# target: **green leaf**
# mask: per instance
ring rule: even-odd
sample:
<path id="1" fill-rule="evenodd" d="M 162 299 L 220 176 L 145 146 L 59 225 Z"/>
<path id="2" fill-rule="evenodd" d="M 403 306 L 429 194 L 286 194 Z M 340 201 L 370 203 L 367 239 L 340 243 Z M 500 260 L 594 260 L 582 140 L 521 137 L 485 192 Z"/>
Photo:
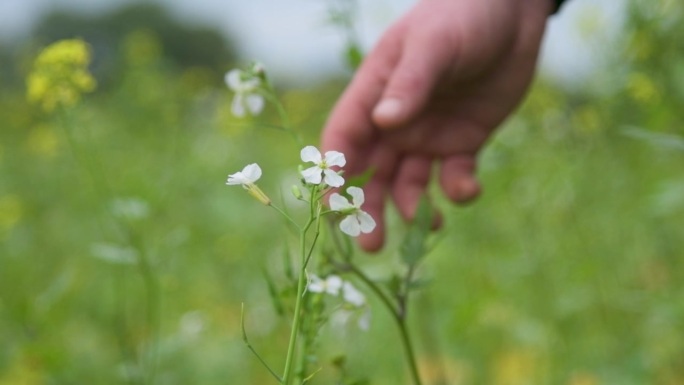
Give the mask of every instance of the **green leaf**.
<path id="1" fill-rule="evenodd" d="M 363 173 L 347 179 L 347 184 L 346 182 L 347 187 L 353 186 L 362 188 L 372 178 L 376 171 L 375 167 L 371 167 L 366 169 Z"/>
<path id="2" fill-rule="evenodd" d="M 364 56 L 358 45 L 354 43 L 350 43 L 347 48 L 345 54 L 346 63 L 351 70 L 357 70 L 361 64 L 363 60 Z"/>
<path id="3" fill-rule="evenodd" d="M 427 239 L 432 225 L 433 217 L 433 209 L 426 195 L 423 195 L 419 202 L 414 219 L 410 225 L 402 243 L 400 249 L 400 254 L 403 261 L 410 266 L 415 266 L 425 255 L 427 251 Z"/>

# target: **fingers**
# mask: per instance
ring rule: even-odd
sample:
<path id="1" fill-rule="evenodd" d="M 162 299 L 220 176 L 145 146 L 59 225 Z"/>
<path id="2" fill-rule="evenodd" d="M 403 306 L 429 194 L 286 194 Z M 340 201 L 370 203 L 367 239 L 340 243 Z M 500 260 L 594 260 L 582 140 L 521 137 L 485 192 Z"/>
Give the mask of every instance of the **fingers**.
<path id="1" fill-rule="evenodd" d="M 405 156 L 402 160 L 398 170 L 395 175 L 392 187 L 392 196 L 396 206 L 400 214 L 404 219 L 409 220 L 413 218 L 420 198 L 424 194 L 431 177 L 431 171 L 432 159 L 425 156 Z"/>
<path id="2" fill-rule="evenodd" d="M 452 63 L 452 51 L 445 47 L 434 47 L 444 42 L 435 42 L 432 34 L 422 31 L 413 30 L 402 43 L 402 50 L 401 57 L 388 82 L 381 99 L 373 111 L 373 120 L 380 128 L 395 128 L 404 125 L 420 114 L 427 105 L 437 86 L 440 78 Z"/>
<path id="3" fill-rule="evenodd" d="M 440 175 L 440 183 L 443 191 L 448 198 L 456 203 L 465 203 L 474 199 L 480 194 L 480 186 L 474 174 L 475 173 L 476 163 L 473 155 L 463 155 L 459 154 L 444 159 L 441 166 Z"/>
<path id="4" fill-rule="evenodd" d="M 393 150 L 385 146 L 378 146 L 374 151 L 369 162 L 375 167 L 375 171 L 371 179 L 363 188 L 365 195 L 365 202 L 362 209 L 372 216 L 376 223 L 376 227 L 370 234 L 363 234 L 359 236 L 358 241 L 359 245 L 366 251 L 373 252 L 380 250 L 384 244 L 386 227 L 385 222 L 385 203 L 391 182 L 395 172 L 395 168 L 399 160 L 397 153 Z"/>
<path id="5" fill-rule="evenodd" d="M 376 128 L 371 118 L 372 111 L 381 96 L 387 82 L 389 75 L 399 59 L 401 27 L 397 25 L 387 31 L 376 47 L 366 58 L 332 112 L 324 128 L 322 135 L 322 143 L 323 151 L 336 150 L 344 153 L 347 157 L 347 171 L 353 175 L 364 171 L 367 166 L 368 152 L 374 140 Z"/>

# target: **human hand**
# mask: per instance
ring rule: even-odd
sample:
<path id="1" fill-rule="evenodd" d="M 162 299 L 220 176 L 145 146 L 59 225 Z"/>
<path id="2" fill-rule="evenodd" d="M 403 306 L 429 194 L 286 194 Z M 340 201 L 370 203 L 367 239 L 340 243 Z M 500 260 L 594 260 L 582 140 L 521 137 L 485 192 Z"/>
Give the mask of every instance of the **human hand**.
<path id="1" fill-rule="evenodd" d="M 475 176 L 476 157 L 479 150 L 496 127 L 512 112 L 522 99 L 533 76 L 546 20 L 552 9 L 552 0 L 421 0 L 414 8 L 387 30 L 378 44 L 367 57 L 335 107 L 322 133 L 322 147 L 326 150 L 336 150 L 347 154 L 347 175 L 359 174 L 370 168 L 374 169 L 373 177 L 364 188 L 366 195 L 364 210 L 371 214 L 378 224 L 374 232 L 359 237 L 360 246 L 369 251 L 377 251 L 383 246 L 385 237 L 384 208 L 385 199 L 390 195 L 403 219 L 411 219 L 431 177 L 433 163 L 440 163 L 439 181 L 444 194 L 453 202 L 462 203 L 477 197 L 480 189 Z"/>

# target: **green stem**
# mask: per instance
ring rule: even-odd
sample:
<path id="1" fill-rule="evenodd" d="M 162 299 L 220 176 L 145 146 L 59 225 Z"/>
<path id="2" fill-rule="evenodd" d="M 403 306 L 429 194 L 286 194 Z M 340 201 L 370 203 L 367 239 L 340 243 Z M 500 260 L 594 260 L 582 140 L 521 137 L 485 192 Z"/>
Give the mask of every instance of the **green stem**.
<path id="1" fill-rule="evenodd" d="M 291 329 L 289 342 L 282 384 L 285 385 L 290 385 L 293 375 L 292 370 L 295 357 L 295 351 L 301 316 L 301 308 L 306 287 L 306 268 L 314 246 L 318 237 L 320 230 L 320 219 L 319 215 L 323 207 L 319 202 L 311 200 L 309 208 L 310 216 L 305 226 L 300 231 L 300 241 L 301 261 L 297 289 L 297 296 L 295 304 L 294 315 Z M 316 222 L 316 234 L 312 242 L 311 249 L 307 251 L 306 244 L 306 236 L 308 231 L 314 222 Z M 312 186 L 311 192 L 311 196 L 315 197 L 318 191 L 318 186 Z"/>
<path id="2" fill-rule="evenodd" d="M 393 318 L 396 323 L 400 333 L 402 344 L 404 347 L 412 378 L 415 385 L 422 385 L 413 347 L 410 339 L 406 322 L 406 315 L 405 304 L 395 305 L 390 298 L 381 288 L 356 266 L 349 262 L 348 268 L 381 299 L 381 301 L 390 312 Z"/>
<path id="3" fill-rule="evenodd" d="M 277 381 L 282 383 L 282 379 L 275 373 L 265 361 L 256 351 L 252 346 L 247 336 L 244 324 L 244 302 L 241 306 L 241 329 L 242 333 L 243 341 L 251 352 L 253 353 L 262 364 L 271 374 Z"/>
<path id="4" fill-rule="evenodd" d="M 408 334 L 408 329 L 404 318 L 396 317 L 395 318 L 399 327 L 402 342 L 404 346 L 407 357 L 407 361 L 409 362 L 410 371 L 415 385 L 421 385 L 421 381 L 418 369 L 412 344 L 410 338 Z"/>
<path id="5" fill-rule="evenodd" d="M 282 385 L 290 385 L 292 378 L 292 371 L 295 354 L 294 355 L 299 329 L 299 325 L 301 317 L 300 315 L 304 292 L 306 285 L 305 261 L 307 257 L 306 246 L 306 234 L 308 230 L 313 222 L 313 217 L 307 223 L 300 233 L 300 249 L 302 253 L 301 259 L 302 258 L 298 280 L 296 301 L 295 303 L 294 316 L 292 324 L 284 371 Z"/>
<path id="6" fill-rule="evenodd" d="M 413 347 L 411 342 L 406 323 L 406 307 L 404 303 L 395 305 L 388 295 L 373 281 L 355 265 L 351 263 L 347 263 L 346 268 L 359 278 L 369 289 L 375 293 L 391 314 L 399 330 L 401 339 L 406 355 L 407 360 L 409 364 L 409 369 L 415 385 L 422 385 Z"/>
<path id="7" fill-rule="evenodd" d="M 374 282 L 362 271 L 357 267 L 351 263 L 347 263 L 347 268 L 354 274 L 379 297 L 381 301 L 394 317 L 395 318 L 401 319 L 400 315 L 400 311 L 399 307 L 395 305 L 387 294 Z"/>
<path id="8" fill-rule="evenodd" d="M 285 218 L 297 229 L 301 231 L 301 229 L 299 225 L 284 211 L 278 207 L 272 204 L 269 205 L 278 212 Z"/>
<path id="9" fill-rule="evenodd" d="M 280 101 L 276 96 L 275 98 L 275 92 L 272 86 L 268 85 L 267 87 L 267 91 L 264 95 L 276 108 L 282 123 L 282 129 L 290 134 L 298 146 L 299 144 L 300 148 L 303 144 L 302 140 L 298 134 L 298 133 L 293 130 L 290 122 L 289 117 L 284 107 Z"/>

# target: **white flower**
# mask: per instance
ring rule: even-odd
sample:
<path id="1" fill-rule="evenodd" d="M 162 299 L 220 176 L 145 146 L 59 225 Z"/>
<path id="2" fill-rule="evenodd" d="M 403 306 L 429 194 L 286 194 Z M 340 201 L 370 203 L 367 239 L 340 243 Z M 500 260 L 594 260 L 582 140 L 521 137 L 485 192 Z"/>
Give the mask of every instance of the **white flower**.
<path id="1" fill-rule="evenodd" d="M 343 287 L 343 282 L 340 277 L 335 275 L 331 275 L 324 279 L 322 279 L 314 275 L 311 275 L 309 284 L 307 286 L 307 290 L 311 292 L 318 293 L 326 293 L 334 296 L 338 296 L 341 288 Z"/>
<path id="2" fill-rule="evenodd" d="M 370 308 L 366 308 L 366 309 L 363 314 L 359 317 L 358 322 L 358 327 L 364 331 L 368 331 L 370 327 L 371 317 L 371 313 Z"/>
<path id="3" fill-rule="evenodd" d="M 255 183 L 262 175 L 262 171 L 258 164 L 254 163 L 248 165 L 244 167 L 242 171 L 229 175 L 226 184 L 229 185 L 251 185 Z"/>
<path id="4" fill-rule="evenodd" d="M 260 79 L 247 72 L 238 69 L 234 69 L 225 74 L 225 81 L 227 85 L 235 94 L 231 106 L 231 110 L 234 115 L 238 117 L 244 117 L 247 111 L 253 115 L 257 115 L 263 110 L 264 104 L 264 97 L 257 92 L 261 83 Z"/>
<path id="5" fill-rule="evenodd" d="M 352 305 L 356 307 L 360 307 L 364 305 L 366 301 L 365 296 L 358 290 L 349 282 L 344 282 L 342 289 L 343 295 L 344 300 Z"/>
<path id="6" fill-rule="evenodd" d="M 329 167 L 336 166 L 342 167 L 347 163 L 343 153 L 335 151 L 326 151 L 324 159 L 321 155 L 320 151 L 314 146 L 306 146 L 301 151 L 301 159 L 305 162 L 312 162 L 316 165 L 300 172 L 306 183 L 316 184 L 320 184 L 323 179 L 327 185 L 334 187 L 341 187 L 344 183 L 344 179 Z"/>
<path id="7" fill-rule="evenodd" d="M 242 185 L 248 192 L 251 195 L 265 205 L 270 205 L 270 198 L 254 183 L 262 176 L 262 171 L 258 164 L 254 163 L 244 167 L 243 170 L 229 175 L 226 184 L 229 185 Z"/>
<path id="8" fill-rule="evenodd" d="M 340 297 L 340 294 L 345 303 L 352 306 L 341 306 L 334 313 L 332 322 L 342 325 L 346 324 L 349 319 L 356 313 L 358 309 L 364 308 L 366 309 L 358 318 L 358 326 L 363 330 L 368 330 L 370 322 L 370 310 L 367 306 L 365 296 L 349 282 L 342 280 L 338 275 L 330 275 L 324 279 L 311 275 L 307 286 L 307 290 L 314 293 L 327 294 L 336 297 Z"/>
<path id="9" fill-rule="evenodd" d="M 377 224 L 371 216 L 360 208 L 365 199 L 363 189 L 352 186 L 347 189 L 347 193 L 352 196 L 352 203 L 337 193 L 332 194 L 329 201 L 331 209 L 347 215 L 340 223 L 340 229 L 345 233 L 351 236 L 357 236 L 361 233 L 371 233 Z"/>
<path id="10" fill-rule="evenodd" d="M 370 308 L 366 307 L 361 314 L 358 310 L 351 310 L 343 308 L 339 309 L 331 315 L 331 323 L 338 327 L 343 327 L 356 318 L 358 327 L 364 331 L 368 331 L 370 327 L 371 317 L 371 313 Z"/>

